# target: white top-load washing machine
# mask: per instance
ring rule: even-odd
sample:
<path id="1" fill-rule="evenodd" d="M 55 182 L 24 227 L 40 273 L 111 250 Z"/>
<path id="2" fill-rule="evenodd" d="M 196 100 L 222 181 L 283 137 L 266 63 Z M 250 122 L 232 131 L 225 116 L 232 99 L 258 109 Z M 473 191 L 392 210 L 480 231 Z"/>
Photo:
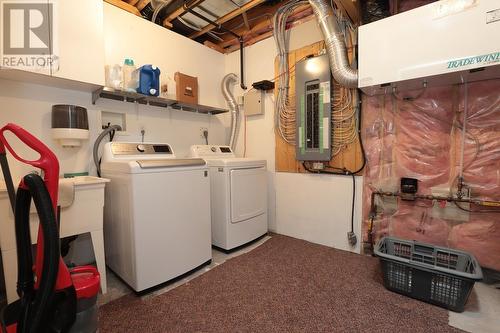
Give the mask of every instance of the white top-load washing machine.
<path id="1" fill-rule="evenodd" d="M 111 180 L 105 190 L 105 216 L 104 227 L 106 262 L 108 266 L 136 291 L 143 291 L 179 276 L 211 260 L 210 180 L 208 174 L 208 167 L 203 159 L 176 159 L 171 147 L 167 144 L 113 142 L 105 144 L 101 166 L 101 175 Z"/>
<path id="2" fill-rule="evenodd" d="M 230 250 L 249 242 L 267 233 L 268 229 L 267 198 L 267 183 L 266 160 L 247 158 L 237 158 L 229 146 L 203 145 L 193 145 L 190 151 L 190 156 L 205 159 L 210 168 L 211 188 L 212 244 L 225 250 Z"/>

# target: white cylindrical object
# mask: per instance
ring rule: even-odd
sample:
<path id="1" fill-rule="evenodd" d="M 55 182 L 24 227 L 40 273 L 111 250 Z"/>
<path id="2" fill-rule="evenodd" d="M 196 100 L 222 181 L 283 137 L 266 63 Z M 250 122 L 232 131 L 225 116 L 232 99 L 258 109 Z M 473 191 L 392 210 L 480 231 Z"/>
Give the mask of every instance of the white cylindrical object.
<path id="1" fill-rule="evenodd" d="M 88 140 L 89 136 L 89 131 L 84 129 L 70 128 L 54 128 L 50 131 L 52 131 L 52 136 L 55 140 L 59 140 L 60 144 L 64 147 L 77 147 L 81 146 L 81 140 Z"/>
<path id="2" fill-rule="evenodd" d="M 87 140 L 89 137 L 89 132 L 87 110 L 82 107 L 74 105 L 54 105 L 52 108 L 52 120 L 51 118 L 52 135 L 55 140 L 60 140 L 61 145 L 64 147 L 79 147 L 81 144 L 80 140 Z"/>
<path id="3" fill-rule="evenodd" d="M 132 59 L 126 58 L 124 64 L 122 67 L 123 86 L 123 90 L 126 91 L 132 92 L 136 92 L 136 91 L 138 84 L 138 73 L 136 72 L 136 68 Z"/>

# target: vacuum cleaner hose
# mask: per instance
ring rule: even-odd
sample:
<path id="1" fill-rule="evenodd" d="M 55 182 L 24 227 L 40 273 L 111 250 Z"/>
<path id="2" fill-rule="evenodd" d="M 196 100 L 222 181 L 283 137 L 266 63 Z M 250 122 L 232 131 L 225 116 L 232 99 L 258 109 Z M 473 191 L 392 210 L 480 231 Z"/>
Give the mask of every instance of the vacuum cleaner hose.
<path id="1" fill-rule="evenodd" d="M 30 234 L 29 218 L 31 202 L 31 195 L 28 189 L 20 189 L 17 193 L 16 205 L 14 209 L 15 215 L 15 229 L 17 252 L 18 278 L 17 283 L 17 292 L 20 298 L 20 308 L 17 328 L 19 332 L 27 332 L 28 322 L 30 320 L 31 306 L 33 298 L 34 289 L 33 262 L 31 248 L 32 244 Z"/>
<path id="2" fill-rule="evenodd" d="M 49 193 L 42 178 L 35 174 L 29 174 L 24 177 L 24 184 L 28 189 L 19 188 L 16 199 L 16 209 L 15 224 L 21 226 L 16 229 L 16 237 L 19 237 L 18 243 L 19 265 L 19 271 L 23 280 L 29 277 L 27 270 L 32 270 L 31 259 L 31 242 L 29 234 L 29 210 L 32 197 L 35 204 L 44 238 L 43 257 L 43 268 L 34 302 L 26 310 L 21 312 L 26 317 L 19 321 L 20 326 L 18 332 L 26 332 L 33 333 L 47 331 L 45 325 L 49 322 L 50 310 L 53 302 L 54 290 L 58 274 L 60 253 L 59 250 L 59 235 L 56 217 Z M 31 288 L 28 282 L 24 281 L 25 287 Z M 30 265 L 29 268 L 24 265 Z"/>
<path id="3" fill-rule="evenodd" d="M 3 153 L 0 153 L 0 167 L 1 167 L 9 198 L 9 199 L 13 213 L 14 212 L 15 208 L 15 191 L 9 166 L 5 152 L 1 152 Z"/>

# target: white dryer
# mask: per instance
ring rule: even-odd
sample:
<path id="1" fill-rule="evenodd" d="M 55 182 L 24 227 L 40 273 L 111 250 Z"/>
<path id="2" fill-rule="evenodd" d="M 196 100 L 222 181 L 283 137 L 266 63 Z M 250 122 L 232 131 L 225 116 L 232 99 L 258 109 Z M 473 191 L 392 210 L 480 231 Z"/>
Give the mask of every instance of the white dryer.
<path id="1" fill-rule="evenodd" d="M 212 244 L 225 250 L 230 250 L 247 243 L 267 233 L 268 229 L 267 196 L 267 181 L 266 160 L 247 158 L 237 158 L 229 146 L 203 145 L 193 145 L 190 151 L 191 157 L 205 159 L 210 169 L 211 196 Z"/>
<path id="2" fill-rule="evenodd" d="M 105 144 L 101 166 L 101 175 L 111 180 L 105 190 L 105 213 L 104 228 L 106 263 L 113 271 L 131 287 L 138 292 L 155 286 L 179 276 L 211 260 L 210 182 L 207 165 L 203 159 L 176 159 L 171 147 L 167 144 L 113 142 Z"/>

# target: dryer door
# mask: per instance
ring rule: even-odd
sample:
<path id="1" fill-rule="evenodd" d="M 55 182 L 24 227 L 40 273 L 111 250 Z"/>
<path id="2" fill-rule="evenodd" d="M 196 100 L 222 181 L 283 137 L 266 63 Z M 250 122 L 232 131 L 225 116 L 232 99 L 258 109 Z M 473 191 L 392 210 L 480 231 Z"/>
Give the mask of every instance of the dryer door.
<path id="1" fill-rule="evenodd" d="M 266 170 L 263 166 L 262 168 L 236 169 L 231 170 L 230 174 L 231 206 L 231 223 L 237 223 L 242 222 L 267 212 L 267 179 Z"/>

